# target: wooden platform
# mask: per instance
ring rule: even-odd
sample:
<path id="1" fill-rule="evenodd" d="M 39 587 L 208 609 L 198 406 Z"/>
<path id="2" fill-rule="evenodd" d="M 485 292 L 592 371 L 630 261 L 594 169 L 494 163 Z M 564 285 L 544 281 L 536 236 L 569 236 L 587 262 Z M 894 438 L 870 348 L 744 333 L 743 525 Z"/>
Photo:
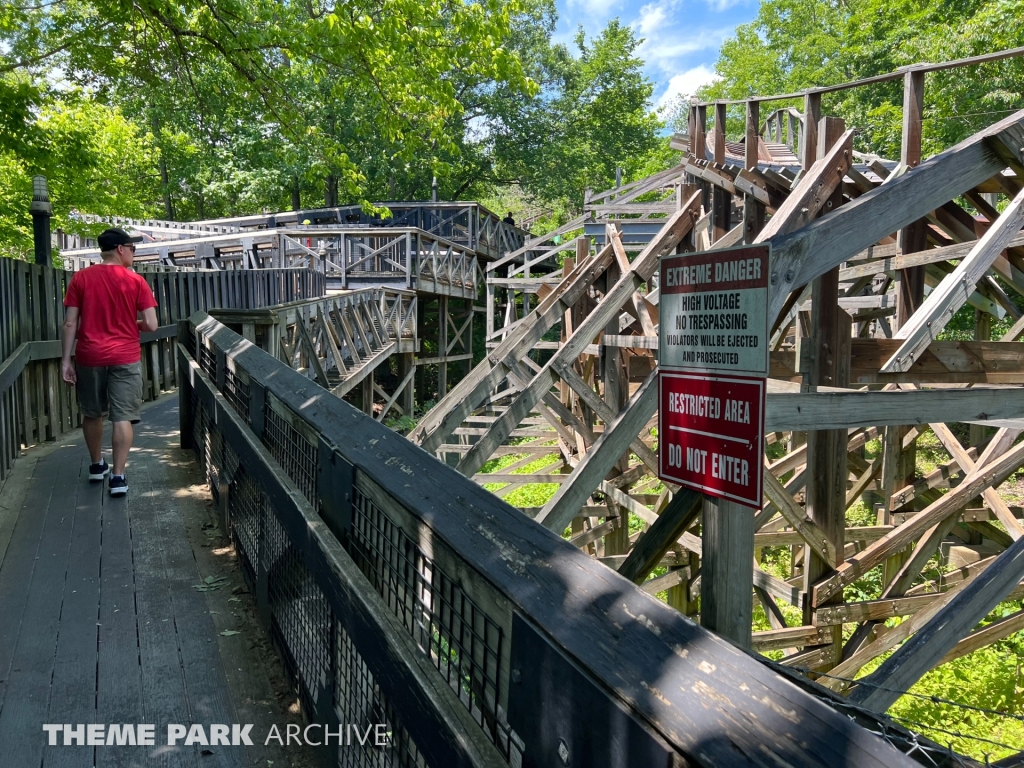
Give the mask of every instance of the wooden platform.
<path id="1" fill-rule="evenodd" d="M 191 454 L 178 449 L 176 395 L 151 404 L 138 428 L 127 472 L 131 490 L 127 499 L 111 499 L 103 484 L 87 482 L 88 460 L 80 432 L 23 454 L 0 489 L 0 751 L 3 764 L 26 766 L 168 766 L 221 768 L 314 765 L 310 747 L 263 745 L 273 723 L 285 734 L 287 723 L 300 723 L 297 705 L 287 691 L 283 670 L 255 616 L 255 610 L 227 542 L 216 527 L 214 511 Z M 155 724 L 156 746 L 61 746 L 48 746 L 43 723 L 98 724 Z M 253 724 L 250 736 L 255 746 L 167 746 L 167 725 L 186 725 Z"/>

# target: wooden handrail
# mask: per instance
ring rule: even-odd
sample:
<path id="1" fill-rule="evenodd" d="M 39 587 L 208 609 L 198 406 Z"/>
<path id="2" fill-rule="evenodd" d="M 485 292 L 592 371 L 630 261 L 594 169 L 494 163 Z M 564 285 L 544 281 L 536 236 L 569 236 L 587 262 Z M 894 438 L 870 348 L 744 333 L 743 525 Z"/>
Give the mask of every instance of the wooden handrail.
<path id="1" fill-rule="evenodd" d="M 909 72 L 933 72 L 997 61 L 1024 55 L 1024 46 L 980 55 L 937 63 L 918 63 L 901 67 L 891 72 L 834 85 L 817 87 L 790 93 L 750 97 L 746 99 L 699 102 L 690 106 L 707 106 L 715 104 L 740 105 L 752 101 L 763 102 L 802 98 L 809 94 L 821 94 L 842 91 L 882 82 L 901 79 Z"/>

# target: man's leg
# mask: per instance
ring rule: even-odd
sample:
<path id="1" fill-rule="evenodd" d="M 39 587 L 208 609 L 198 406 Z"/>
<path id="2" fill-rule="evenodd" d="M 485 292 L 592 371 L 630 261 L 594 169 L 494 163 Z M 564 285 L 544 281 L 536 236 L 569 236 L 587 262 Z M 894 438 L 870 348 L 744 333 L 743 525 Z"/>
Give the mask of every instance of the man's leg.
<path id="1" fill-rule="evenodd" d="M 106 390 L 107 386 L 106 368 L 77 366 L 77 394 L 83 417 L 82 428 L 91 463 L 96 466 L 102 459 L 102 435 L 104 418 L 108 409 Z M 91 473 L 89 479 L 94 479 Z"/>
<path id="2" fill-rule="evenodd" d="M 133 427 L 131 421 L 120 421 L 112 423 L 112 443 L 113 457 L 112 474 L 117 475 L 124 475 L 128 455 L 133 439 Z"/>
<path id="3" fill-rule="evenodd" d="M 101 461 L 102 445 L 103 417 L 98 417 L 84 416 L 82 426 L 83 432 L 91 463 L 96 464 Z"/>
<path id="4" fill-rule="evenodd" d="M 142 380 L 140 362 L 129 365 L 113 366 L 109 368 L 107 392 L 110 406 L 110 418 L 112 425 L 113 460 L 111 494 L 115 492 L 113 476 L 124 476 L 128 454 L 133 440 L 133 426 L 141 417 L 140 411 L 142 400 Z"/>

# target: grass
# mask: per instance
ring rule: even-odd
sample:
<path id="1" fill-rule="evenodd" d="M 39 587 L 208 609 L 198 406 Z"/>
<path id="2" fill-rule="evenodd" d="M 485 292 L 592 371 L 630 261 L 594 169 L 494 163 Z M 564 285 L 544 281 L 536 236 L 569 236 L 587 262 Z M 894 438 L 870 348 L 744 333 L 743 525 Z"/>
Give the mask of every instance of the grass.
<path id="1" fill-rule="evenodd" d="M 888 714 L 907 727 L 980 762 L 995 761 L 1024 749 L 1024 631 L 936 668 L 929 672 L 890 708 Z M 982 623 L 987 624 L 1018 611 L 1021 606 L 1011 603 L 1001 603 Z M 892 652 L 870 661 L 857 676 L 865 676 L 876 670 Z M 990 711 L 984 712 L 957 706 L 949 701 Z"/>
<path id="2" fill-rule="evenodd" d="M 547 503 L 558 489 L 558 483 L 530 483 L 507 494 L 502 498 L 515 507 L 540 507 Z M 544 468 L 559 460 L 560 456 L 556 451 L 538 457 L 526 464 L 510 471 L 510 473 L 528 475 Z M 483 474 L 496 473 L 528 457 L 527 453 L 511 454 L 492 459 L 485 464 L 481 470 Z M 511 484 L 506 482 L 484 483 L 484 489 L 495 492 Z M 545 441 L 541 437 L 520 444 L 546 446 L 551 445 L 553 441 Z"/>

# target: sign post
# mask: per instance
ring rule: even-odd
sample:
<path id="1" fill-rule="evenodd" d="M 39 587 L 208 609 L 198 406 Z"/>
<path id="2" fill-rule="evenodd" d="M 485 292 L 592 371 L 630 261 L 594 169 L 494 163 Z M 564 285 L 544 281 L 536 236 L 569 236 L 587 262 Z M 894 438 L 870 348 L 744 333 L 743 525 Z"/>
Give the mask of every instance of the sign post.
<path id="1" fill-rule="evenodd" d="M 659 349 L 659 474 L 661 479 L 760 510 L 763 496 L 763 442 L 768 361 L 768 283 L 770 246 L 760 245 L 661 258 Z"/>

